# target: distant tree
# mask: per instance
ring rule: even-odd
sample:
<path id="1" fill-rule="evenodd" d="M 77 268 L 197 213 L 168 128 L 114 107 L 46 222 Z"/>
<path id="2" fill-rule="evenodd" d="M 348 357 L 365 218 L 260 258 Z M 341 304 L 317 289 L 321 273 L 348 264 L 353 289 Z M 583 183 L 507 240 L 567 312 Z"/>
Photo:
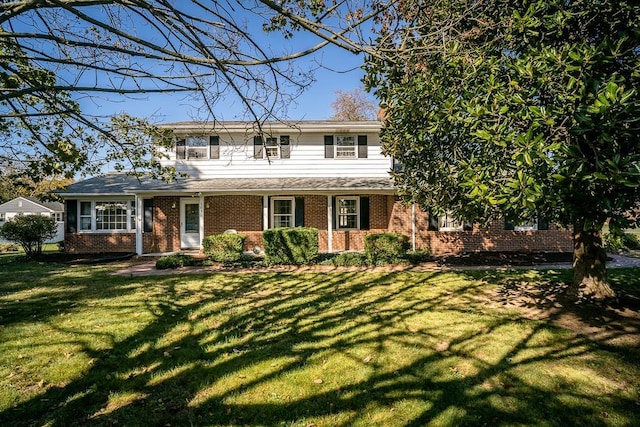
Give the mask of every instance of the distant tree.
<path id="1" fill-rule="evenodd" d="M 335 90 L 336 99 L 331 105 L 334 112 L 330 120 L 347 121 L 370 120 L 375 120 L 377 113 L 377 104 L 369 98 L 363 88 L 356 88 L 350 91 Z"/>
<path id="2" fill-rule="evenodd" d="M 26 215 L 24 216 L 17 216 L 4 223 L 0 230 L 0 236 L 7 240 L 20 244 L 23 248 L 26 254 L 31 258 L 38 258 L 42 253 L 42 247 L 45 241 L 54 238 L 57 232 L 57 224 L 54 218 L 37 215 Z"/>
<path id="3" fill-rule="evenodd" d="M 52 177 L 44 177 L 37 182 L 28 177 L 21 176 L 8 168 L 0 169 L 0 204 L 16 197 L 33 197 L 44 201 L 54 199 L 52 192 L 65 187 L 74 182 L 74 178 L 67 178 L 58 176 Z"/>
<path id="4" fill-rule="evenodd" d="M 503 216 L 512 222 L 538 217 L 573 226 L 574 250 L 574 276 L 571 292 L 577 296 L 604 298 L 615 296 L 606 278 L 606 258 L 600 233 L 607 218 L 617 228 L 629 224 L 629 215 L 640 199 L 640 7 L 639 2 L 583 0 L 461 2 L 435 2 L 425 9 L 423 1 L 402 1 L 402 7 L 387 11 L 383 26 L 379 28 L 377 48 L 389 57 L 369 56 L 366 66 L 366 81 L 386 107 L 385 123 L 381 136 L 384 152 L 400 161 L 405 169 L 394 176 L 396 183 L 404 197 L 436 212 L 453 211 L 459 218 L 486 221 Z"/>

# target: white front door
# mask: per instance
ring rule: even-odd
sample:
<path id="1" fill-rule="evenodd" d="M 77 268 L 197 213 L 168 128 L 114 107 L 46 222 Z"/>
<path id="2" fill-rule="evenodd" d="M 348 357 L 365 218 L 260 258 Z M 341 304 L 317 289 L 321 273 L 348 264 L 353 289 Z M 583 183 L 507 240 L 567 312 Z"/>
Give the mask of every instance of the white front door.
<path id="1" fill-rule="evenodd" d="M 192 198 L 185 198 L 180 200 L 180 224 L 181 246 L 182 249 L 196 249 L 200 248 L 200 227 L 199 200 Z"/>

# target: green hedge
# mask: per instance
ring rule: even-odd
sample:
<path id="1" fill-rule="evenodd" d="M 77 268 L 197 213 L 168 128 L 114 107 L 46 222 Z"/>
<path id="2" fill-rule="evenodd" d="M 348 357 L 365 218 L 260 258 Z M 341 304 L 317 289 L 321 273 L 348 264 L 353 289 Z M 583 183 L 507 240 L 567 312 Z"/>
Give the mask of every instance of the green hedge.
<path id="1" fill-rule="evenodd" d="M 315 228 L 296 227 L 298 228 L 281 228 L 265 230 L 263 235 L 265 254 L 265 263 L 269 265 L 279 264 L 296 265 L 308 264 L 314 261 L 318 254 L 318 230 Z"/>
<path id="2" fill-rule="evenodd" d="M 202 243 L 203 245 L 203 252 L 210 260 L 220 262 L 232 262 L 240 260 L 243 254 L 244 243 L 246 236 L 241 234 L 235 234 L 227 233 L 225 234 L 216 234 L 205 237 Z"/>
<path id="3" fill-rule="evenodd" d="M 163 256 L 156 261 L 156 269 L 160 270 L 165 269 L 173 269 L 186 266 L 195 265 L 197 261 L 189 255 L 185 254 L 175 254 L 173 255 Z"/>
<path id="4" fill-rule="evenodd" d="M 405 257 L 410 246 L 407 236 L 397 233 L 377 233 L 373 234 L 369 234 L 365 236 L 365 254 L 368 261 L 371 265 L 381 265 L 399 262 Z"/>

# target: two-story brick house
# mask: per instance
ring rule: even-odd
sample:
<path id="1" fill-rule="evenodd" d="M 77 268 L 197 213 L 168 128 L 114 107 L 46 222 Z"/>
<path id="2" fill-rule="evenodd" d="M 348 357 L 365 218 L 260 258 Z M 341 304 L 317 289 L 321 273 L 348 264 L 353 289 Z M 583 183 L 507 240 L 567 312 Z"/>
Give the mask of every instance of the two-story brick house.
<path id="1" fill-rule="evenodd" d="M 168 124 L 176 136 L 176 145 L 162 162 L 190 175 L 170 183 L 138 179 L 122 174 L 108 174 L 73 184 L 62 194 L 66 204 L 66 224 L 65 247 L 71 252 L 168 252 L 201 247 L 202 238 L 210 234 L 233 230 L 246 235 L 246 250 L 262 246 L 262 232 L 267 228 L 304 226 L 318 228 L 321 251 L 363 250 L 365 234 L 376 232 L 399 232 L 407 235 L 415 248 L 440 253 L 487 250 L 568 251 L 572 250 L 570 232 L 540 221 L 517 227 L 510 227 L 501 220 L 496 220 L 488 231 L 446 217 L 434 218 L 415 206 L 406 207 L 397 201 L 389 172 L 393 166 L 392 160 L 382 155 L 379 137 L 381 123 L 377 121 L 340 122 L 332 121 L 304 121 L 293 126 L 277 122 L 265 123 L 260 133 L 251 122 L 232 122 L 205 124 L 192 122 Z"/>

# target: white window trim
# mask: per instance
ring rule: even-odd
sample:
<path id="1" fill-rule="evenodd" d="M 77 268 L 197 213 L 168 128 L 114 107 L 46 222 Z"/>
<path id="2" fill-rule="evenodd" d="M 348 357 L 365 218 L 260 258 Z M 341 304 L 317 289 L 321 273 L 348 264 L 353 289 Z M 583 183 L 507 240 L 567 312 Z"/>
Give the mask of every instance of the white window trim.
<path id="1" fill-rule="evenodd" d="M 344 159 L 358 159 L 358 144 L 356 136 L 352 135 L 342 134 L 340 135 L 334 135 L 334 158 L 339 160 Z M 339 156 L 338 153 L 338 146 L 339 148 L 338 139 L 341 138 L 351 138 L 353 141 L 353 156 Z M 345 146 L 340 146 L 343 147 Z"/>
<path id="2" fill-rule="evenodd" d="M 266 138 L 265 139 L 265 143 L 263 153 L 263 157 L 266 159 L 280 159 L 281 157 L 281 146 L 280 141 L 278 137 L 268 137 Z M 267 153 L 268 149 L 272 149 L 275 148 L 276 150 L 276 154 L 267 156 Z M 275 140 L 275 145 L 268 145 L 268 141 L 271 140 Z"/>
<path id="3" fill-rule="evenodd" d="M 275 219 L 276 215 L 274 207 L 275 201 L 287 200 L 291 201 L 291 227 L 295 227 L 295 219 L 296 221 L 295 214 L 296 210 L 295 205 L 295 197 L 271 197 L 270 208 L 271 215 L 270 216 L 270 228 L 286 228 L 284 227 L 276 227 L 275 224 L 276 223 Z M 281 216 L 286 214 L 277 214 Z"/>
<path id="4" fill-rule="evenodd" d="M 452 232 L 463 231 L 464 229 L 464 224 L 461 220 L 456 220 L 461 223 L 458 226 L 454 227 L 438 227 L 438 231 Z M 438 225 L 440 225 L 441 219 L 445 216 L 450 217 L 454 216 L 449 212 L 446 212 L 444 216 L 442 216 L 438 217 Z"/>
<path id="5" fill-rule="evenodd" d="M 539 223 L 538 218 L 535 218 L 532 225 L 514 225 L 514 231 L 537 231 L 539 227 Z"/>
<path id="6" fill-rule="evenodd" d="M 207 136 L 200 136 L 190 135 L 185 137 L 185 160 L 190 161 L 196 161 L 209 160 L 210 156 L 210 146 L 209 141 Z M 188 143 L 190 139 L 204 139 L 206 145 L 202 146 L 193 147 L 198 148 L 204 149 L 204 153 L 203 157 L 189 157 L 189 147 Z"/>
<path id="7" fill-rule="evenodd" d="M 336 204 L 335 208 L 336 212 L 336 230 L 360 230 L 361 226 L 360 221 L 360 196 L 336 196 Z M 356 228 L 346 227 L 340 227 L 340 200 L 356 200 L 356 210 L 355 214 L 342 214 L 345 215 L 356 215 L 356 222 L 357 226 Z"/>
<path id="8" fill-rule="evenodd" d="M 135 224 L 135 215 L 131 206 L 135 206 L 135 200 L 127 199 L 109 199 L 101 200 L 78 200 L 77 205 L 77 215 L 76 228 L 78 233 L 105 234 L 109 234 L 132 233 L 136 232 L 136 229 L 131 227 L 132 223 L 132 218 Z M 111 203 L 114 202 L 123 202 L 127 204 L 126 229 L 109 230 L 97 229 L 96 220 L 96 203 Z M 90 203 L 91 209 L 90 208 L 91 216 L 91 225 L 90 229 L 81 229 L 81 218 L 90 216 L 81 214 L 81 203 Z"/>

